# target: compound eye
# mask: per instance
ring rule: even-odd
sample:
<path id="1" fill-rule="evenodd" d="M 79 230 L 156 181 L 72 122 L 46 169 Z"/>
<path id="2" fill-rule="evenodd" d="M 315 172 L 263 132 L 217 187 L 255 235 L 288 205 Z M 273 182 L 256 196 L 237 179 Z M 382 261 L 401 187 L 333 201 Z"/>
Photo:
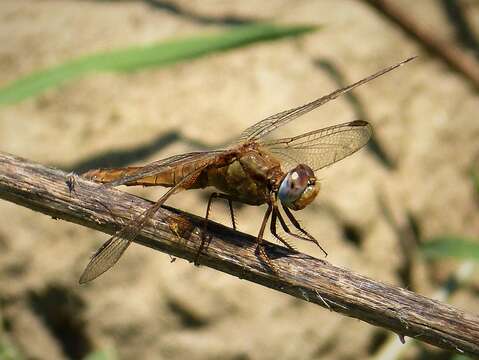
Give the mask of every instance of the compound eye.
<path id="1" fill-rule="evenodd" d="M 320 188 L 320 184 L 316 180 L 314 173 L 307 165 L 301 164 L 289 172 L 287 174 L 283 179 L 279 187 L 278 196 L 281 202 L 289 208 L 293 210 L 300 210 L 312 202 L 319 192 Z"/>
<path id="2" fill-rule="evenodd" d="M 293 203 L 298 200 L 308 184 L 308 178 L 294 170 L 292 170 L 285 176 L 280 185 L 278 193 L 278 197 L 282 203 L 288 206 Z"/>

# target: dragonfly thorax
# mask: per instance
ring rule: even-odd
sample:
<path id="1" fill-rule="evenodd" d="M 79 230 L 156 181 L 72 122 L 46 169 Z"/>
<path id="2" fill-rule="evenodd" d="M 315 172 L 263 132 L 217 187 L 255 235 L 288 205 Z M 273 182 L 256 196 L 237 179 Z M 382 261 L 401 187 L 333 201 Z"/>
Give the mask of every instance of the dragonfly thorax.
<path id="1" fill-rule="evenodd" d="M 313 171 L 308 165 L 300 164 L 288 172 L 282 180 L 278 192 L 278 196 L 280 200 L 284 205 L 293 210 L 301 210 L 312 202 L 320 191 L 320 183 L 317 181 Z"/>

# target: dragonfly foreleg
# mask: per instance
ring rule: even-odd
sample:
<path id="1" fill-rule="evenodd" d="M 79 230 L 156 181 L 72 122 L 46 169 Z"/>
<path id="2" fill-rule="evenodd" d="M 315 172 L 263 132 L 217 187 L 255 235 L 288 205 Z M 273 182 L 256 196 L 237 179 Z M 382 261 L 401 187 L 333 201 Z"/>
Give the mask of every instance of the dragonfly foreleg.
<path id="1" fill-rule="evenodd" d="M 270 230 L 273 236 L 275 237 L 285 245 L 285 246 L 294 251 L 296 251 L 296 249 L 285 239 L 277 233 L 276 224 L 278 219 L 279 219 L 282 226 L 285 231 L 289 234 L 291 234 L 291 233 L 284 222 L 284 220 L 281 215 L 278 208 L 276 202 L 273 206 L 272 215 L 270 226 Z"/>
<path id="2" fill-rule="evenodd" d="M 287 234 L 293 237 L 297 238 L 301 240 L 307 241 L 314 242 L 316 243 L 314 238 L 311 235 L 311 238 L 308 238 L 304 236 L 299 235 L 291 231 L 280 212 L 278 208 L 277 211 L 278 218 L 283 229 Z"/>
<path id="3" fill-rule="evenodd" d="M 207 230 L 207 226 L 213 200 L 219 198 L 227 200 L 228 202 L 233 229 L 236 230 L 236 222 L 234 212 L 233 203 L 232 205 L 233 199 L 225 194 L 215 192 L 210 195 L 208 202 L 205 216 L 203 229 L 201 243 L 197 253 L 195 257 L 194 264 L 199 266 L 199 258 L 204 248 L 208 246 L 211 239 L 206 237 Z"/>
<path id="4" fill-rule="evenodd" d="M 282 205 L 283 209 L 291 222 L 295 228 L 305 235 L 305 237 L 300 236 L 296 234 L 289 232 L 291 235 L 307 241 L 310 241 L 316 244 L 327 257 L 328 254 L 315 238 L 311 235 L 304 229 L 302 227 L 298 221 L 291 212 L 286 206 Z M 282 225 L 284 229 L 286 224 Z"/>
<path id="5" fill-rule="evenodd" d="M 270 203 L 263 218 L 263 220 L 257 238 L 257 245 L 256 250 L 259 255 L 259 256 L 267 265 L 272 271 L 275 274 L 279 276 L 279 273 L 277 267 L 273 264 L 271 260 L 267 254 L 262 243 L 263 241 L 263 237 L 267 222 L 272 212 L 272 204 Z"/>

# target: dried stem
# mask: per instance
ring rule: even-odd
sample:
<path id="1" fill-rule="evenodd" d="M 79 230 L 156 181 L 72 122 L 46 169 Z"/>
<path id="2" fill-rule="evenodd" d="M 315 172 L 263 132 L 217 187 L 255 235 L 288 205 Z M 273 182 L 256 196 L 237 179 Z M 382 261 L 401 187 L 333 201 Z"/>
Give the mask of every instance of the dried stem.
<path id="1" fill-rule="evenodd" d="M 396 2 L 385 0 L 362 0 L 372 6 L 389 19 L 401 27 L 403 31 L 417 40 L 426 48 L 437 55 L 450 66 L 464 76 L 474 85 L 476 89 L 479 89 L 479 64 L 472 55 L 468 54 L 459 47 L 453 44 L 442 41 L 431 33 L 422 28 L 419 24 L 412 19 L 411 15 L 404 12 L 400 9 Z"/>
<path id="2" fill-rule="evenodd" d="M 334 266 L 324 261 L 271 244 L 267 243 L 266 251 L 276 266 L 279 276 L 273 275 L 255 253 L 255 241 L 254 237 L 229 229 L 213 222 L 209 222 L 207 236 L 211 237 L 211 242 L 199 261 L 204 265 L 291 295 L 341 313 L 393 331 L 403 336 L 408 336 L 453 351 L 479 356 L 479 317 L 465 313 L 448 305 L 424 297 L 404 289 L 383 284 Z M 66 182 L 69 177 L 66 173 L 23 160 L 14 156 L 0 153 L 0 197 L 54 217 L 73 222 L 111 234 L 127 220 L 151 206 L 151 202 L 109 187 L 103 186 L 75 177 L 74 191 L 70 193 Z M 174 209 L 162 208 L 155 218 L 145 226 L 135 241 L 143 245 L 192 261 L 200 243 L 200 234 L 203 230 L 202 219 Z"/>

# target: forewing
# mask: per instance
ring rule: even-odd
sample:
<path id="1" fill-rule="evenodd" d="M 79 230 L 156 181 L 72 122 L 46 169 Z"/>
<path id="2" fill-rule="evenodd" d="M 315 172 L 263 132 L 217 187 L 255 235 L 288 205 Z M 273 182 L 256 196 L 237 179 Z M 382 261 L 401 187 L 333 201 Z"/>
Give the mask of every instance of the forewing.
<path id="1" fill-rule="evenodd" d="M 278 113 L 267 118 L 253 125 L 245 130 L 241 135 L 238 141 L 240 142 L 249 141 L 247 140 L 254 141 L 261 139 L 272 131 L 305 114 L 351 90 L 372 80 L 401 66 L 406 63 L 414 59 L 416 57 L 411 57 L 401 62 L 383 69 L 355 83 L 340 89 L 336 90 L 331 93 L 304 105 Z"/>
<path id="2" fill-rule="evenodd" d="M 283 166 L 283 170 L 287 171 L 293 168 L 298 164 L 306 164 L 315 171 L 332 164 L 352 154 L 364 146 L 368 141 L 372 134 L 372 128 L 368 122 L 360 120 L 337 125 L 321 129 L 290 138 L 286 138 L 263 142 L 262 146 L 280 160 Z"/>

